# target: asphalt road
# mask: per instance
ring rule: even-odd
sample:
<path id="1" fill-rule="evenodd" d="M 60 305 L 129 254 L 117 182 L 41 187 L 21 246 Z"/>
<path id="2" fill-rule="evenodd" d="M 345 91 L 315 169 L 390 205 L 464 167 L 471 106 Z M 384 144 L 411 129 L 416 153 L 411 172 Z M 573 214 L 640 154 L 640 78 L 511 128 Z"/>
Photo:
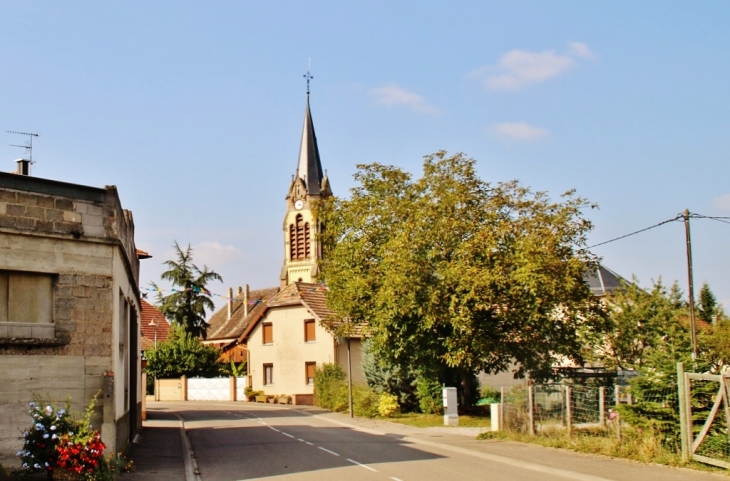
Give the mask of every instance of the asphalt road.
<path id="1" fill-rule="evenodd" d="M 586 481 L 624 480 L 631 481 L 661 480 L 666 481 L 719 479 L 715 475 L 585 455 L 515 443 L 480 441 L 464 436 L 451 436 L 433 431 L 404 428 L 397 432 L 385 425 L 361 420 L 350 426 L 342 425 L 351 421 L 345 416 L 298 410 L 294 407 L 282 407 L 249 403 L 187 403 L 166 404 L 163 409 L 182 418 L 193 449 L 202 481 L 225 481 L 262 478 L 308 480 L 391 480 L 396 481 L 473 479 L 543 481 L 573 480 Z"/>

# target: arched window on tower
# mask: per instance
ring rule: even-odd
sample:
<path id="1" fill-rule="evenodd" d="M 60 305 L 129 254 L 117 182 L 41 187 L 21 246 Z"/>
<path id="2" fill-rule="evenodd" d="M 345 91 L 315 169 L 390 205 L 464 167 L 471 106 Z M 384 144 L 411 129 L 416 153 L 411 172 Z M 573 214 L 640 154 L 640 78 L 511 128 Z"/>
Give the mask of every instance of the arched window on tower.
<path id="1" fill-rule="evenodd" d="M 307 222 L 305 223 L 301 214 L 298 214 L 295 219 L 295 223 L 289 225 L 290 257 L 291 260 L 303 260 L 311 257 L 311 248 L 309 240 L 310 236 L 310 224 Z"/>

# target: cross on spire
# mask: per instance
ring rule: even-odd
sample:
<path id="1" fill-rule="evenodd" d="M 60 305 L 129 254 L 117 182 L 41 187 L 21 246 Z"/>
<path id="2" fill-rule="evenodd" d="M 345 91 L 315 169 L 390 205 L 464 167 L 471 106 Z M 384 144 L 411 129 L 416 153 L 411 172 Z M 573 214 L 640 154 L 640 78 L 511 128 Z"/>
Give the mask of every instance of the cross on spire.
<path id="1" fill-rule="evenodd" d="M 302 76 L 306 79 L 307 84 L 307 88 L 306 92 L 308 96 L 310 92 L 310 80 L 314 78 L 313 77 L 310 72 L 311 70 L 311 58 L 309 63 L 307 73 Z"/>

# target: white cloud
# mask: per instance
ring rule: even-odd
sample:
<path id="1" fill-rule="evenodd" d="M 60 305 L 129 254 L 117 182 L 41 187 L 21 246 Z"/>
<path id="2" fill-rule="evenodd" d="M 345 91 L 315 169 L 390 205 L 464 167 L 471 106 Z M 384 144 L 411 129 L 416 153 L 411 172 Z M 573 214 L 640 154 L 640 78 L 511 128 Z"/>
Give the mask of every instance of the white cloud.
<path id="1" fill-rule="evenodd" d="M 496 65 L 489 65 L 476 70 L 469 74 L 470 77 L 479 79 L 489 90 L 507 90 L 516 91 L 528 85 L 542 82 L 559 75 L 573 67 L 578 57 L 586 59 L 594 57 L 587 44 L 577 42 L 569 43 L 569 52 L 562 54 L 558 53 L 554 50 L 539 52 L 532 52 L 518 49 L 512 50 L 504 54 Z"/>
<path id="2" fill-rule="evenodd" d="M 594 54 L 585 43 L 577 42 L 570 42 L 569 46 L 571 53 L 575 56 L 587 59 L 590 59 L 594 58 Z"/>
<path id="3" fill-rule="evenodd" d="M 218 270 L 229 263 L 239 261 L 244 258 L 244 253 L 239 249 L 231 245 L 224 245 L 218 242 L 201 242 L 193 246 L 193 262 L 202 269 L 203 265 L 206 265 L 214 270 Z"/>
<path id="4" fill-rule="evenodd" d="M 421 113 L 434 114 L 438 112 L 438 109 L 431 105 L 420 95 L 406 90 L 394 84 L 390 84 L 376 88 L 370 90 L 370 94 L 375 98 L 376 103 L 390 107 L 397 106 L 404 106 L 414 111 Z"/>
<path id="5" fill-rule="evenodd" d="M 496 124 L 492 127 L 499 137 L 505 139 L 530 141 L 548 137 L 550 134 L 549 130 L 533 126 L 525 122 L 505 122 Z"/>
<path id="6" fill-rule="evenodd" d="M 726 194 L 726 195 L 721 196 L 714 199 L 714 206 L 719 209 L 725 211 L 730 211 L 730 194 Z"/>

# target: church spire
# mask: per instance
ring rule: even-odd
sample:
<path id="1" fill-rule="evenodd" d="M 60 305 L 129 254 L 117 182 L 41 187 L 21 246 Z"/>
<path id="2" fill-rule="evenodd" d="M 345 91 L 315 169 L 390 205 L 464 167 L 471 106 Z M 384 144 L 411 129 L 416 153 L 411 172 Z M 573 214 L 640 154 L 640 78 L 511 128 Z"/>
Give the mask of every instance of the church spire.
<path id="1" fill-rule="evenodd" d="M 307 93 L 305 115 L 299 153 L 297 171 L 296 175 L 304 181 L 307 190 L 307 194 L 318 196 L 322 194 L 322 181 L 324 177 L 320 159 L 316 137 L 312 120 L 309 102 L 309 82 L 312 77 L 309 70 L 305 76 L 307 80 Z"/>

